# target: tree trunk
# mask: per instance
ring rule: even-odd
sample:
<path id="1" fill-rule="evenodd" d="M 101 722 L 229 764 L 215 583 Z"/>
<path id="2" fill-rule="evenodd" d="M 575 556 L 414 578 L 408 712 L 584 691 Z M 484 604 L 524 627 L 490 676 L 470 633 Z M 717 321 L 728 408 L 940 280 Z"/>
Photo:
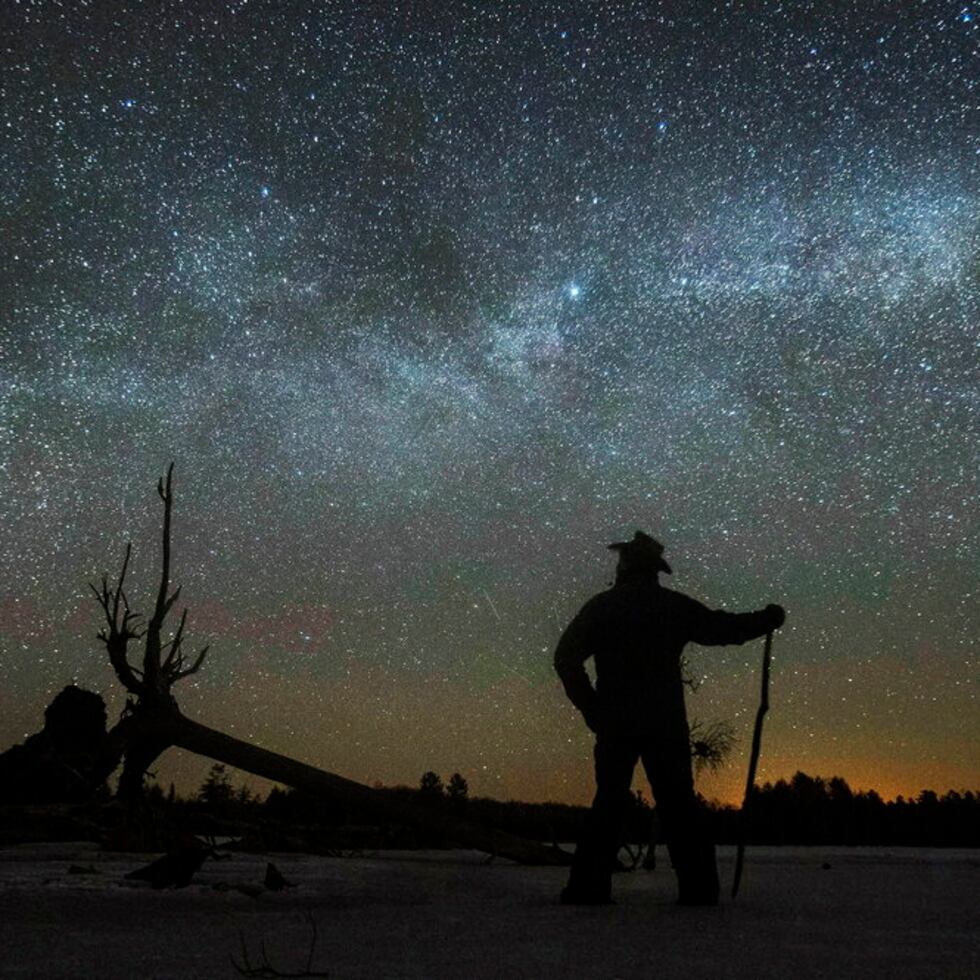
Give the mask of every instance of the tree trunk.
<path id="1" fill-rule="evenodd" d="M 157 737 L 141 737 L 137 736 L 128 742 L 123 761 L 123 767 L 118 786 L 117 798 L 130 804 L 144 800 L 144 781 L 147 770 L 159 756 L 172 744 L 165 739 Z"/>
<path id="2" fill-rule="evenodd" d="M 389 799 L 382 794 L 362 784 L 258 747 L 195 722 L 175 712 L 165 721 L 157 721 L 150 736 L 156 745 L 156 737 L 183 749 L 346 806 L 358 807 L 387 821 L 397 822 L 439 835 L 458 844 L 525 864 L 558 866 L 570 863 L 570 855 L 556 848 L 477 824 L 447 812 Z"/>

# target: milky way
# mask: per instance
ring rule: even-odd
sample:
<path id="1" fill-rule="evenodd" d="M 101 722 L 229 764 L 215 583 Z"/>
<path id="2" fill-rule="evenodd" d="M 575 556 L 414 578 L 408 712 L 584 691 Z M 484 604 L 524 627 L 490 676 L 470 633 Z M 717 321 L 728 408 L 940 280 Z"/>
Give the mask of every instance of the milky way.
<path id="1" fill-rule="evenodd" d="M 612 575 L 607 543 L 642 527 L 666 542 L 675 587 L 726 609 L 784 603 L 761 777 L 834 772 L 887 793 L 977 786 L 977 445 L 980 254 L 980 9 L 960 2 L 774 4 L 170 3 L 143 5 L 38 1 L 6 4 L 3 30 L 0 361 L 0 583 L 0 745 L 34 730 L 49 695 L 74 679 L 120 700 L 94 635 L 99 619 L 85 583 L 118 564 L 126 540 L 135 542 L 134 602 L 148 609 L 157 554 L 156 476 L 176 460 L 175 573 L 190 607 L 190 632 L 214 648 L 204 671 L 177 693 L 187 713 L 257 742 L 366 781 L 415 782 L 423 769 L 464 772 L 476 793 L 581 800 L 589 793 L 588 737 L 553 676 L 550 653 L 564 623 Z M 689 698 L 692 716 L 733 721 L 746 749 L 760 654 L 753 646 L 689 653 L 701 688 Z M 173 754 L 160 773 L 192 784 L 204 764 Z M 741 777 L 736 761 L 701 788 L 731 798 Z"/>

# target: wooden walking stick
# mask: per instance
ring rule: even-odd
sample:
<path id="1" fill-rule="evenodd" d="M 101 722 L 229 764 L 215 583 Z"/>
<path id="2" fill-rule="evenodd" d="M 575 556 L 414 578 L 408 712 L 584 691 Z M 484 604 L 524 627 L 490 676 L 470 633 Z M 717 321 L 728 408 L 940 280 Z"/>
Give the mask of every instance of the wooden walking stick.
<path id="1" fill-rule="evenodd" d="M 743 867 L 747 826 L 746 811 L 754 786 L 757 765 L 760 752 L 763 721 L 769 707 L 768 693 L 771 661 L 772 631 L 766 634 L 764 649 L 760 702 L 755 721 L 745 794 L 740 814 L 740 829 L 731 895 L 734 901 L 738 892 Z"/>

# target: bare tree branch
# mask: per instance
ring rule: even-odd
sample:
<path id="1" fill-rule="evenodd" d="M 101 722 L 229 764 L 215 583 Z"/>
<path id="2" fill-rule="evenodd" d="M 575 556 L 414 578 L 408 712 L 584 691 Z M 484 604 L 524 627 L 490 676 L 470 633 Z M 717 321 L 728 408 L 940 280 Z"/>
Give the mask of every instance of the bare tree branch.
<path id="1" fill-rule="evenodd" d="M 153 612 L 145 630 L 143 665 L 145 684 L 159 697 L 169 696 L 169 688 L 173 681 L 168 672 L 161 670 L 161 655 L 162 651 L 161 636 L 164 621 L 168 613 L 179 597 L 180 588 L 168 597 L 170 586 L 171 544 L 171 531 L 173 498 L 172 481 L 174 464 L 172 461 L 167 470 L 166 479 L 161 478 L 158 482 L 157 491 L 164 505 L 162 541 L 161 576 Z"/>
<path id="2" fill-rule="evenodd" d="M 163 605 L 163 617 L 167 614 L 173 606 L 178 601 L 181 591 L 181 587 L 178 586 L 174 592 L 165 601 Z"/>
<path id="3" fill-rule="evenodd" d="M 260 962 L 254 966 L 251 962 L 250 956 L 244 933 L 239 931 L 242 954 L 241 964 L 232 955 L 231 962 L 234 968 L 241 976 L 257 978 L 322 978 L 329 977 L 329 972 L 319 972 L 311 970 L 318 936 L 316 923 L 311 913 L 307 912 L 305 917 L 312 931 L 305 969 L 297 972 L 283 972 L 272 965 L 268 958 L 264 941 L 260 941 Z"/>
<path id="4" fill-rule="evenodd" d="M 171 512 L 173 499 L 172 488 L 172 476 L 174 464 L 172 461 L 167 470 L 165 487 L 162 477 L 158 482 L 158 494 L 164 504 L 164 516 L 162 534 L 162 565 L 161 578 L 153 618 L 160 624 L 166 612 L 167 593 L 169 589 L 170 563 Z"/>
<path id="5" fill-rule="evenodd" d="M 188 609 L 184 608 L 182 615 L 176 631 L 171 639 L 161 647 L 161 651 L 169 649 L 167 656 L 162 666 L 163 672 L 168 672 L 173 664 L 182 660 L 180 656 L 180 647 L 182 642 L 184 630 L 186 623 Z"/>
<path id="6" fill-rule="evenodd" d="M 209 648 L 204 646 L 190 666 L 186 666 L 182 648 L 188 613 L 184 610 L 174 634 L 164 643 L 162 638 L 165 619 L 180 598 L 181 586 L 170 592 L 171 545 L 174 463 L 170 463 L 165 477 L 158 481 L 157 492 L 164 505 L 162 540 L 161 574 L 152 616 L 142 630 L 134 628 L 139 616 L 131 610 L 124 584 L 131 553 L 131 544 L 127 546 L 121 571 L 115 588 L 109 587 L 107 575 L 102 577 L 101 588 L 90 585 L 103 611 L 106 624 L 97 637 L 106 644 L 112 666 L 120 680 L 130 692 L 158 704 L 170 697 L 170 688 L 177 681 L 199 671 Z M 133 639 L 142 639 L 144 643 L 142 669 L 137 669 L 127 662 L 127 643 Z"/>
<path id="7" fill-rule="evenodd" d="M 174 675 L 173 680 L 176 681 L 193 674 L 199 671 L 211 646 L 207 645 L 201 649 L 192 665 L 188 668 L 180 670 Z"/>
<path id="8" fill-rule="evenodd" d="M 129 640 L 139 638 L 142 634 L 131 626 L 138 616 L 131 611 L 123 586 L 131 553 L 131 542 L 126 547 L 122 568 L 115 588 L 108 587 L 108 575 L 102 575 L 101 589 L 89 583 L 103 611 L 107 625 L 96 635 L 106 646 L 111 665 L 119 680 L 129 692 L 139 695 L 143 693 L 142 674 L 137 674 L 129 663 L 127 653 Z M 120 619 L 120 603 L 122 603 L 122 616 Z"/>

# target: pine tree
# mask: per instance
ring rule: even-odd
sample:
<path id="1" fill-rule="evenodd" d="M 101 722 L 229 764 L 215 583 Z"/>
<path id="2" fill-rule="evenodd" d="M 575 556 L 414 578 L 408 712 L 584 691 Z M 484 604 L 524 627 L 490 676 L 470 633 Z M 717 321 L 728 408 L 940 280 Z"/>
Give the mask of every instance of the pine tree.
<path id="1" fill-rule="evenodd" d="M 441 777 L 433 771 L 427 771 L 421 776 L 419 792 L 421 798 L 427 801 L 442 800 L 444 793 L 444 789 Z"/>
<path id="2" fill-rule="evenodd" d="M 216 763 L 211 766 L 208 775 L 198 792 L 198 799 L 210 809 L 217 810 L 222 810 L 227 808 L 233 797 L 233 791 L 230 778 L 223 764 Z"/>
<path id="3" fill-rule="evenodd" d="M 458 809 L 462 809 L 466 804 L 468 800 L 468 782 L 460 773 L 454 772 L 451 777 L 446 788 L 446 795 L 451 805 Z"/>

